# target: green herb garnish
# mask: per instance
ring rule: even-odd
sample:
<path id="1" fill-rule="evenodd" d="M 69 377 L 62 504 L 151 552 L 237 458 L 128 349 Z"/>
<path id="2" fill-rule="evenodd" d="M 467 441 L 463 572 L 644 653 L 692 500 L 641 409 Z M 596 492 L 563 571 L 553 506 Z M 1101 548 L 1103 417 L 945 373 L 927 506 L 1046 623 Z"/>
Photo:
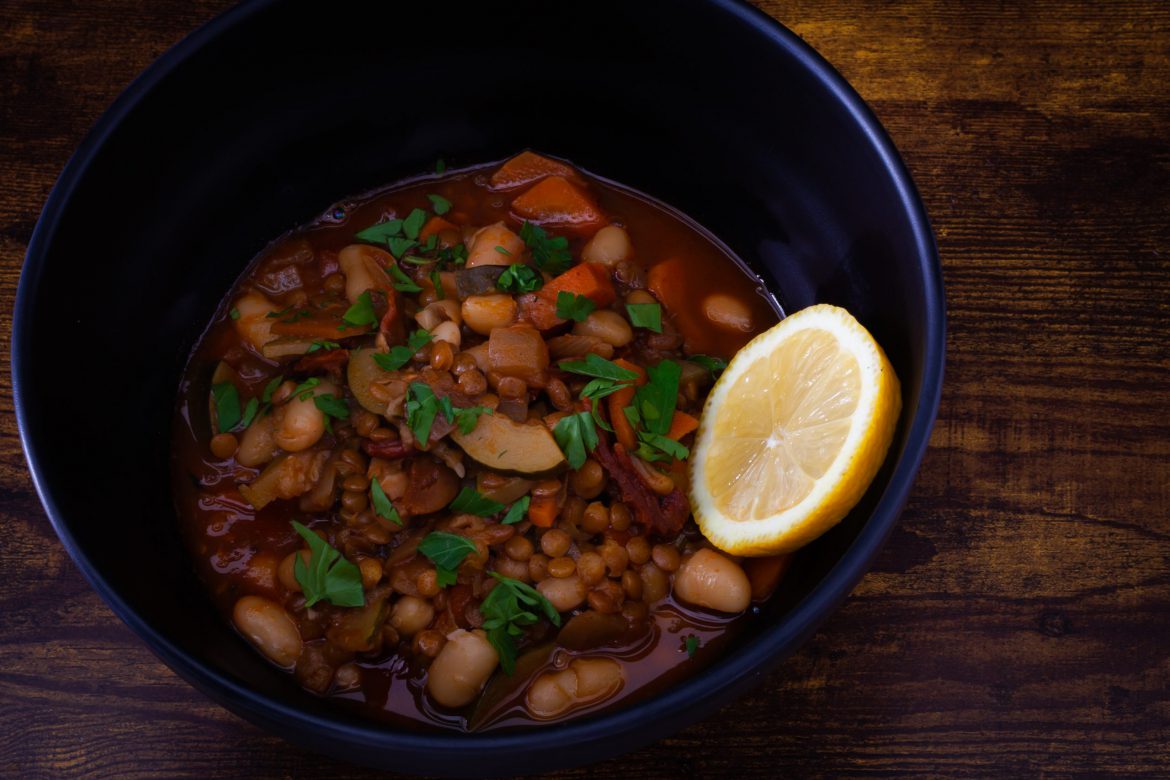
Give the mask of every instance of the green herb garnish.
<path id="1" fill-rule="evenodd" d="M 429 385 L 421 382 L 414 382 L 409 385 L 405 408 L 407 415 L 407 422 L 416 439 L 420 448 L 426 449 L 434 420 L 439 411 L 439 400 Z"/>
<path id="2" fill-rule="evenodd" d="M 370 243 L 381 244 L 387 243 L 390 238 L 397 236 L 402 232 L 403 220 L 399 219 L 392 219 L 385 222 L 378 223 L 355 234 L 356 239 Z"/>
<path id="3" fill-rule="evenodd" d="M 565 272 L 572 264 L 572 259 L 567 238 L 562 236 L 551 237 L 540 227 L 526 221 L 521 228 L 519 235 L 532 252 L 533 258 L 538 268 L 551 274 L 555 275 Z"/>
<path id="4" fill-rule="evenodd" d="M 396 259 L 402 257 L 404 253 L 418 244 L 416 240 L 404 237 L 394 237 L 387 240 L 387 245 L 391 253 Z"/>
<path id="5" fill-rule="evenodd" d="M 435 166 L 435 173 L 438 175 L 442 175 L 446 170 L 446 164 L 444 159 L 440 157 L 437 160 Z"/>
<path id="6" fill-rule="evenodd" d="M 513 264 L 507 267 L 497 280 L 497 286 L 500 290 L 511 293 L 533 292 L 540 289 L 543 284 L 543 278 L 540 273 L 529 266 L 522 264 Z"/>
<path id="7" fill-rule="evenodd" d="M 318 351 L 325 350 L 332 350 L 340 348 L 340 344 L 336 342 L 327 340 L 315 340 L 310 345 L 306 353 L 307 354 L 311 354 Z"/>
<path id="8" fill-rule="evenodd" d="M 348 419 L 350 415 L 348 406 L 343 399 L 337 397 L 330 393 L 325 393 L 314 396 L 314 403 L 316 407 L 329 417 L 337 419 Z"/>
<path id="9" fill-rule="evenodd" d="M 376 478 L 371 480 L 370 485 L 371 501 L 377 515 L 399 526 L 403 526 L 403 522 L 400 515 L 387 496 Z"/>
<path id="10" fill-rule="evenodd" d="M 708 370 L 712 375 L 716 377 L 724 371 L 729 363 L 725 360 L 715 357 L 700 354 L 688 356 L 687 360 L 700 366 Z"/>
<path id="11" fill-rule="evenodd" d="M 445 532 L 431 532 L 420 542 L 417 549 L 435 564 L 438 583 L 440 587 L 446 587 L 456 582 L 458 568 L 467 555 L 475 553 L 477 549 L 475 543 L 465 537 Z"/>
<path id="12" fill-rule="evenodd" d="M 498 653 L 503 670 L 509 675 L 514 674 L 517 651 L 516 639 L 523 635 L 523 628 L 534 624 L 539 620 L 539 616 L 528 608 L 535 608 L 544 614 L 554 626 L 561 626 L 560 614 L 545 597 L 533 588 L 517 580 L 500 575 L 494 571 L 488 573 L 499 582 L 481 603 L 480 611 L 485 619 L 483 626 L 490 642 Z"/>
<path id="13" fill-rule="evenodd" d="M 636 372 L 626 369 L 610 360 L 605 359 L 593 353 L 587 353 L 582 360 L 561 362 L 559 366 L 563 371 L 597 378 L 621 381 L 635 381 L 639 376 Z"/>
<path id="14" fill-rule="evenodd" d="M 461 408 L 455 408 L 455 422 L 461 433 L 468 434 L 474 430 L 478 423 L 479 417 L 483 414 L 494 414 L 493 410 L 487 407 L 481 406 Z"/>
<path id="15" fill-rule="evenodd" d="M 312 395 L 312 390 L 320 384 L 320 379 L 315 377 L 306 380 L 295 387 L 290 395 L 304 401 Z"/>
<path id="16" fill-rule="evenodd" d="M 530 496 L 526 495 L 513 503 L 504 517 L 500 522 L 504 525 L 511 525 L 519 522 L 525 517 L 530 505 Z"/>
<path id="17" fill-rule="evenodd" d="M 645 303 L 643 304 L 627 304 L 626 307 L 630 321 L 633 326 L 647 329 L 657 333 L 662 333 L 661 316 L 661 306 L 657 303 Z"/>
<path id="18" fill-rule="evenodd" d="M 230 309 L 229 314 L 230 318 L 234 321 L 239 320 L 241 315 L 238 309 L 234 307 Z"/>
<path id="19" fill-rule="evenodd" d="M 427 218 L 427 214 L 423 209 L 415 208 L 410 213 L 403 221 L 403 233 L 408 239 L 415 240 L 418 238 L 421 229 L 425 223 Z"/>
<path id="20" fill-rule="evenodd" d="M 635 408 L 646 430 L 664 436 L 669 432 L 677 399 L 680 374 L 680 364 L 670 360 L 664 360 L 656 366 L 647 367 L 648 382 L 636 390 L 634 400 Z"/>
<path id="21" fill-rule="evenodd" d="M 429 194 L 428 197 L 432 204 L 434 213 L 441 216 L 445 214 L 450 210 L 452 206 L 451 202 L 442 196 L 437 194 Z"/>
<path id="22" fill-rule="evenodd" d="M 556 304 L 556 313 L 557 317 L 578 322 L 584 321 L 587 317 L 597 306 L 586 296 L 565 291 L 561 291 L 557 293 Z"/>
<path id="23" fill-rule="evenodd" d="M 554 438 L 566 457 L 571 468 L 575 470 L 581 468 L 587 458 L 587 453 L 592 451 L 598 446 L 598 436 L 592 415 L 587 410 L 562 417 L 553 430 Z"/>
<path id="24" fill-rule="evenodd" d="M 266 404 L 270 402 L 274 393 L 284 380 L 284 376 L 282 374 L 271 379 L 266 385 L 261 396 L 261 400 Z"/>
<path id="25" fill-rule="evenodd" d="M 347 309 L 342 318 L 346 325 L 357 327 L 373 325 L 378 321 L 373 306 L 369 289 L 359 295 L 357 301 Z"/>
<path id="26" fill-rule="evenodd" d="M 394 289 L 401 292 L 414 293 L 421 292 L 422 288 L 408 276 L 396 265 L 389 265 L 385 270 L 392 280 Z"/>
<path id="27" fill-rule="evenodd" d="M 442 283 L 439 270 L 436 268 L 430 272 L 430 280 L 434 288 L 437 300 L 443 300 L 445 297 L 445 292 Z"/>
<path id="28" fill-rule="evenodd" d="M 212 396 L 216 411 L 216 415 L 219 433 L 227 432 L 235 428 L 241 419 L 240 402 L 237 388 L 231 381 L 212 385 Z"/>
<path id="29" fill-rule="evenodd" d="M 247 428 L 251 423 L 259 410 L 259 400 L 256 398 L 251 398 L 246 405 L 240 423 L 240 428 Z"/>
<path id="30" fill-rule="evenodd" d="M 364 605 L 364 596 L 360 571 L 358 567 L 344 558 L 339 551 L 320 538 L 317 534 L 295 520 L 291 523 L 297 532 L 307 543 L 312 554 L 307 565 L 299 553 L 294 559 L 294 576 L 301 587 L 306 600 L 305 605 L 310 607 L 323 599 L 337 606 L 355 607 Z"/>
<path id="31" fill-rule="evenodd" d="M 689 457 L 690 451 L 686 446 L 664 435 L 643 431 L 639 431 L 637 435 L 640 444 L 636 454 L 643 459 L 649 461 L 661 461 L 673 459 L 684 460 Z"/>
<path id="32" fill-rule="evenodd" d="M 692 634 L 686 637 L 684 641 L 685 650 L 688 656 L 689 657 L 693 657 L 701 644 L 699 638 Z"/>
<path id="33" fill-rule="evenodd" d="M 500 245 L 495 245 L 494 250 L 503 255 L 508 256 L 512 256 L 512 254 L 509 250 L 504 247 Z"/>
<path id="34" fill-rule="evenodd" d="M 378 366 L 386 371 L 395 371 L 405 366 L 420 349 L 431 341 L 431 336 L 427 331 L 419 329 L 409 336 L 406 345 L 397 345 L 391 348 L 389 353 L 375 353 L 372 358 Z"/>
<path id="35" fill-rule="evenodd" d="M 491 517 L 505 510 L 505 504 L 486 498 L 474 489 L 465 487 L 451 503 L 448 508 L 458 513 L 470 514 L 482 517 Z"/>

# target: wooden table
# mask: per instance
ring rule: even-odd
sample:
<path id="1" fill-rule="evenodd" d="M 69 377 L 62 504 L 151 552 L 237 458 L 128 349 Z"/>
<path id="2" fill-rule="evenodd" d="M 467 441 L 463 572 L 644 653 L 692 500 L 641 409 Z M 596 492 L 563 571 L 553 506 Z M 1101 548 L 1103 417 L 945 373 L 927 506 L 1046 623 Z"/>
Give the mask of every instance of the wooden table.
<path id="1" fill-rule="evenodd" d="M 634 755 L 563 776 L 707 776 L 732 772 L 743 777 L 937 774 L 990 776 L 1159 775 L 1170 773 L 1170 293 L 1170 5 L 1163 2 L 832 2 L 765 2 L 766 9 L 821 51 L 873 106 L 907 161 L 933 219 L 944 266 L 950 320 L 946 388 L 931 447 L 900 525 L 872 570 L 837 614 L 759 690 L 706 722 Z M 214 706 L 161 665 L 86 585 L 56 539 L 31 488 L 13 419 L 7 354 L 0 354 L 0 715 L 0 775 L 12 777 L 372 777 L 297 749 Z M 184 34 L 228 5 L 218 0 L 79 3 L 9 0 L 0 6 L 0 330 L 6 337 L 24 248 L 54 179 L 83 134 L 129 80 Z"/>

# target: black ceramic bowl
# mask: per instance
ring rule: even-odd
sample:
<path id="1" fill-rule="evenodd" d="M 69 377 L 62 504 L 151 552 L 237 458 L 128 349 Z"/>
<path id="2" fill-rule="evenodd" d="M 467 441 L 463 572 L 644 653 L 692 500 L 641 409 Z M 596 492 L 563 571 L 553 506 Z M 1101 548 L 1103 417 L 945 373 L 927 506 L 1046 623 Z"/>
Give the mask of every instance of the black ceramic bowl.
<path id="1" fill-rule="evenodd" d="M 903 165 L 873 115 L 836 73 L 796 37 L 748 6 L 725 1 L 595 2 L 566 6 L 546 2 L 318 4 L 273 1 L 247 3 L 204 26 L 162 57 L 115 102 L 74 155 L 54 189 L 31 241 L 18 295 L 12 344 L 17 413 L 33 478 L 56 531 L 86 577 L 120 617 L 176 672 L 225 707 L 294 741 L 342 758 L 405 771 L 474 775 L 525 772 L 589 762 L 638 747 L 707 715 L 758 681 L 815 629 L 865 572 L 904 504 L 936 414 L 943 366 L 944 316 L 939 267 L 925 214 Z M 755 268 L 789 312 L 819 301 L 844 305 L 869 327 L 887 351 L 903 383 L 904 411 L 887 464 L 850 518 L 801 553 L 784 592 L 714 666 L 659 695 L 608 714 L 508 734 L 409 733 L 358 719 L 303 691 L 240 639 L 212 608 L 180 543 L 167 474 L 170 418 L 184 358 L 235 277 L 265 243 L 342 197 L 429 169 L 441 155 L 453 166 L 497 159 L 526 147 L 550 152 L 664 200 L 700 221 Z"/>

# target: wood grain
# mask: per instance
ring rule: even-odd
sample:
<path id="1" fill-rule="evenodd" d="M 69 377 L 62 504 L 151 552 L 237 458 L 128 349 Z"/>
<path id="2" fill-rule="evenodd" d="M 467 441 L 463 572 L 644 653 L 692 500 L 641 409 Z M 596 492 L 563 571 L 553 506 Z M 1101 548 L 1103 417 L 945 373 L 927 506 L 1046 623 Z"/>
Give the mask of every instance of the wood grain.
<path id="1" fill-rule="evenodd" d="M 800 777 L 885 776 L 1165 776 L 1170 751 L 1170 285 L 1170 6 L 1160 2 L 782 2 L 760 4 L 821 51 L 871 104 L 902 151 L 932 216 L 943 260 L 950 316 L 947 379 L 939 421 L 906 514 L 875 566 L 838 613 L 758 691 L 706 722 L 634 755 L 561 775 Z M 52 533 L 29 482 L 13 418 L 7 342 L 0 352 L 0 704 L 0 775 L 15 777 L 374 777 L 374 773 L 324 760 L 265 734 L 206 701 L 153 658 L 86 585 Z M 225 2 L 86 3 L 7 1 L 0 11 L 0 330 L 7 337 L 23 252 L 48 189 L 84 132 L 127 82 L 181 36 L 227 6 Z"/>

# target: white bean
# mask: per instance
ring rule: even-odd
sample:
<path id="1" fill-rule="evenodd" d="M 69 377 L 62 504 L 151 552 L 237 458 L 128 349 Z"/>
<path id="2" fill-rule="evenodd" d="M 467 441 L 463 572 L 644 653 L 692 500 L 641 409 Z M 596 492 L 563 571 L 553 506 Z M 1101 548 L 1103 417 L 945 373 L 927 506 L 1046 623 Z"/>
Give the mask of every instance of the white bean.
<path id="1" fill-rule="evenodd" d="M 582 249 L 581 257 L 583 261 L 613 266 L 632 257 L 632 247 L 629 236 L 626 230 L 613 224 L 602 228 L 590 239 Z"/>
<path id="2" fill-rule="evenodd" d="M 481 228 L 473 237 L 465 267 L 470 268 L 482 265 L 508 265 L 521 262 L 520 256 L 525 247 L 524 242 L 501 222 Z M 499 251 L 496 247 L 503 248 L 503 252 Z"/>
<path id="3" fill-rule="evenodd" d="M 277 447 L 274 437 L 273 420 L 272 415 L 265 415 L 254 420 L 242 435 L 239 447 L 236 453 L 236 461 L 245 467 L 254 468 L 260 466 L 270 461 L 275 455 Z"/>
<path id="4" fill-rule="evenodd" d="M 559 716 L 572 709 L 601 701 L 612 696 L 620 690 L 624 683 L 624 675 L 619 662 L 609 658 L 577 658 L 564 670 L 544 673 L 534 680 L 526 695 L 526 705 L 531 715 L 540 719 L 549 719 Z"/>
<path id="5" fill-rule="evenodd" d="M 342 249 L 338 256 L 338 264 L 346 279 L 346 297 L 351 303 L 356 301 L 363 292 L 373 289 L 386 289 L 389 283 L 381 264 L 374 258 L 380 257 L 384 263 L 393 262 L 388 253 L 375 247 L 362 244 L 351 244 Z"/>
<path id="6" fill-rule="evenodd" d="M 239 315 L 233 323 L 238 334 L 253 347 L 258 350 L 274 339 L 270 329 L 275 320 L 267 315 L 279 310 L 277 306 L 264 295 L 253 292 L 244 295 L 235 301 L 234 308 Z"/>
<path id="7" fill-rule="evenodd" d="M 280 605 L 268 599 L 257 596 L 245 596 L 237 601 L 233 610 L 233 621 L 238 630 L 262 652 L 275 663 L 283 667 L 294 666 L 302 651 L 303 643 L 295 622 Z"/>
<path id="8" fill-rule="evenodd" d="M 430 331 L 432 338 L 437 341 L 445 341 L 451 344 L 454 349 L 458 350 L 461 344 L 461 334 L 459 326 L 454 322 L 449 320 L 440 323 Z"/>
<path id="9" fill-rule="evenodd" d="M 325 413 L 317 407 L 314 400 L 316 396 L 327 394 L 339 395 L 336 386 L 329 382 L 321 382 L 311 390 L 310 394 L 301 393 L 291 399 L 277 411 L 274 422 L 275 428 L 273 439 L 278 446 L 289 452 L 298 452 L 308 449 L 320 440 L 326 429 Z"/>
<path id="10" fill-rule="evenodd" d="M 469 328 L 481 335 L 488 336 L 494 328 L 510 326 L 515 320 L 517 312 L 517 304 L 511 295 L 482 295 L 470 296 L 463 302 L 461 311 L 463 320 Z"/>
<path id="11" fill-rule="evenodd" d="M 550 577 L 540 582 L 537 586 L 538 591 L 560 612 L 566 612 L 582 604 L 587 596 L 586 588 L 582 580 L 575 574 L 565 578 Z"/>
<path id="12" fill-rule="evenodd" d="M 488 641 L 483 631 L 478 630 L 470 632 L 460 628 L 448 635 L 446 643 L 429 668 L 426 688 L 434 700 L 442 706 L 453 708 L 461 707 L 471 702 L 480 692 L 500 661 L 497 652 Z"/>
<path id="13" fill-rule="evenodd" d="M 422 329 L 429 331 L 444 321 L 452 321 L 457 325 L 462 324 L 462 316 L 459 303 L 451 299 L 445 299 L 430 303 L 416 314 L 415 319 Z"/>
<path id="14" fill-rule="evenodd" d="M 708 320 L 724 328 L 746 332 L 750 332 L 753 325 L 751 312 L 748 306 L 742 301 L 729 295 L 719 293 L 707 296 L 703 303 L 703 311 Z"/>
<path id="15" fill-rule="evenodd" d="M 427 600 L 415 596 L 405 595 L 398 599 L 393 606 L 390 618 L 391 625 L 404 637 L 411 637 L 428 626 L 433 618 L 435 610 L 432 604 Z"/>
<path id="16" fill-rule="evenodd" d="M 633 338 L 633 331 L 628 321 L 619 313 L 609 310 L 598 310 L 590 313 L 585 320 L 576 324 L 573 329 L 574 334 L 598 338 L 615 347 L 621 347 L 627 345 Z"/>
<path id="17" fill-rule="evenodd" d="M 674 578 L 674 595 L 686 603 L 728 613 L 742 612 L 749 606 L 751 595 L 751 586 L 746 574 L 738 564 L 726 557 L 709 549 L 703 548 L 682 563 Z"/>

